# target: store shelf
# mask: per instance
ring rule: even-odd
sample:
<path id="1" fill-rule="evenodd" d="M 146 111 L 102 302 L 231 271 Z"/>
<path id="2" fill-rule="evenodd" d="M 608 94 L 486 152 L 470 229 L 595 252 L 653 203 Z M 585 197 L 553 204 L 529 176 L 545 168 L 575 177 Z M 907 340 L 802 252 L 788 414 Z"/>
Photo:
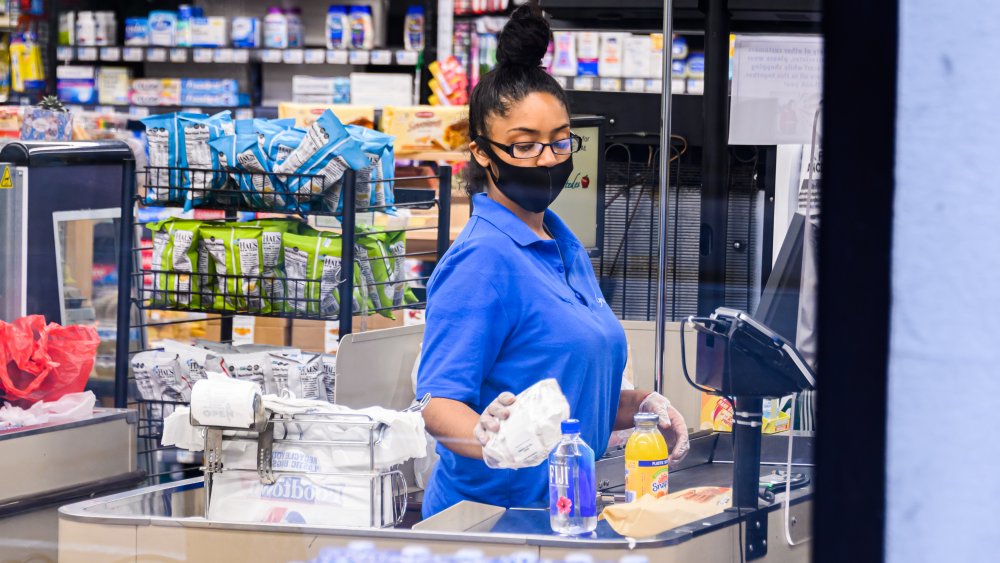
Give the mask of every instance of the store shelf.
<path id="1" fill-rule="evenodd" d="M 656 31 L 662 29 L 663 0 L 541 0 L 541 7 L 554 17 L 553 27 L 565 28 L 564 22 L 588 22 L 595 29 L 625 28 L 634 32 L 643 31 Z M 820 32 L 822 9 L 822 0 L 728 0 L 731 30 L 735 32 Z M 699 0 L 674 0 L 673 5 L 674 32 L 699 32 L 705 29 L 705 15 L 699 7 Z"/>
<path id="2" fill-rule="evenodd" d="M 186 64 L 190 63 L 209 64 L 245 64 L 254 63 L 306 65 L 331 65 L 417 66 L 420 61 L 420 52 L 400 49 L 344 50 L 329 50 L 321 48 L 281 49 L 252 49 L 200 47 L 81 46 L 57 46 L 56 59 L 61 62 L 122 63 L 161 63 Z"/>
<path id="3" fill-rule="evenodd" d="M 457 150 L 459 151 L 428 151 L 412 153 L 396 153 L 395 156 L 398 160 L 408 160 L 434 162 L 440 161 L 451 162 L 467 161 L 469 157 L 469 151 Z"/>

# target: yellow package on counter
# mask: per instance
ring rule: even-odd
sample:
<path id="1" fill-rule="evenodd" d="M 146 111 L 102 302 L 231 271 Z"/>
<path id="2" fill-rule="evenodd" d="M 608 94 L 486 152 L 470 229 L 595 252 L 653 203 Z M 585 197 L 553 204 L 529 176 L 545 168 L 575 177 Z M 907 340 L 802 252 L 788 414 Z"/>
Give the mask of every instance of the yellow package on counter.
<path id="1" fill-rule="evenodd" d="M 732 505 L 731 489 L 723 487 L 696 487 L 658 498 L 646 494 L 634 502 L 610 505 L 604 510 L 599 518 L 605 520 L 619 534 L 626 537 L 639 538 L 651 537 L 677 527 L 721 513 Z"/>
<path id="2" fill-rule="evenodd" d="M 382 131 L 397 138 L 394 145 L 396 155 L 428 151 L 449 151 L 465 149 L 469 142 L 468 106 L 386 106 L 383 110 L 381 126 Z"/>
<path id="3" fill-rule="evenodd" d="M 295 118 L 297 127 L 308 128 L 327 109 L 331 110 L 343 125 L 355 125 L 375 129 L 375 110 L 374 106 L 332 104 L 312 104 L 285 102 L 281 102 L 278 107 L 278 119 Z"/>
<path id="4" fill-rule="evenodd" d="M 709 394 L 702 394 L 700 425 L 701 430 L 713 430 L 723 432 L 731 432 L 733 423 L 733 407 L 727 399 Z M 781 399 L 764 399 L 763 404 L 762 430 L 763 434 L 773 434 L 787 431 L 790 427 L 790 415 L 780 409 Z"/>

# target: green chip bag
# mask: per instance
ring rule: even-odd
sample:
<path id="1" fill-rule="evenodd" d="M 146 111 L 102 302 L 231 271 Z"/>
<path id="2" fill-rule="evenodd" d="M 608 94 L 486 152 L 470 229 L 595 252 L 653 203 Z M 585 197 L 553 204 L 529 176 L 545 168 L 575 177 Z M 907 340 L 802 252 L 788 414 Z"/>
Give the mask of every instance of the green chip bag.
<path id="1" fill-rule="evenodd" d="M 390 319 L 395 319 L 391 308 L 393 304 L 393 287 L 390 283 L 390 274 L 392 267 L 386 248 L 383 235 L 377 234 L 357 237 L 355 248 L 362 280 L 367 289 L 367 293 L 372 305 L 372 310 Z"/>
<path id="2" fill-rule="evenodd" d="M 146 225 L 153 233 L 153 247 L 152 268 L 154 272 L 152 304 L 183 309 L 198 309 L 203 301 L 201 293 L 203 285 L 209 276 L 197 275 L 209 273 L 210 266 L 207 253 L 201 246 L 199 232 L 202 222 L 173 218 Z"/>
<path id="3" fill-rule="evenodd" d="M 338 236 L 313 236 L 284 233 L 283 238 L 284 266 L 286 278 L 287 307 L 289 312 L 330 317 L 340 315 L 340 283 L 342 278 L 341 242 Z M 355 313 L 360 311 L 363 300 L 359 286 L 359 273 L 356 264 L 353 273 L 355 288 L 352 309 Z"/>
<path id="4" fill-rule="evenodd" d="M 285 233 L 297 233 L 302 222 L 296 219 L 268 218 L 242 223 L 229 223 L 229 226 L 250 226 L 262 228 L 262 250 L 263 260 L 262 264 L 263 290 L 264 295 L 271 304 L 271 310 L 277 312 L 286 312 L 286 299 L 284 277 L 284 256 L 282 239 Z"/>
<path id="5" fill-rule="evenodd" d="M 406 304 L 413 304 L 419 302 L 409 286 L 405 270 L 406 242 L 406 231 L 396 231 L 381 234 L 392 266 L 390 270 L 389 280 L 393 281 L 392 288 L 392 304 L 395 308 Z"/>
<path id="6" fill-rule="evenodd" d="M 212 308 L 216 310 L 229 311 L 243 311 L 254 313 L 266 314 L 271 312 L 270 300 L 262 298 L 263 229 L 256 227 L 243 227 L 223 226 L 203 228 L 201 232 L 202 239 L 209 254 L 214 271 L 212 284 L 214 296 Z"/>

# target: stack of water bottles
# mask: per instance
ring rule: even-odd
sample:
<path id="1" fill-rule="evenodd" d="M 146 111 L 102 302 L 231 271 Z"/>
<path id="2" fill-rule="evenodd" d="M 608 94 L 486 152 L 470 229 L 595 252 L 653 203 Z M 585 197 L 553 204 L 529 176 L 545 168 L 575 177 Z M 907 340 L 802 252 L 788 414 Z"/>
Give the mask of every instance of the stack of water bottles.
<path id="1" fill-rule="evenodd" d="M 345 548 L 323 548 L 318 557 L 307 562 L 291 562 L 295 563 L 649 563 L 648 557 L 640 555 L 628 555 L 614 561 L 587 553 L 568 554 L 564 559 L 542 559 L 534 552 L 530 551 L 516 552 L 502 557 L 488 557 L 480 550 L 468 548 L 461 549 L 450 555 L 435 554 L 425 546 L 413 545 L 405 547 L 400 551 L 377 550 L 373 542 L 366 541 L 354 541 Z"/>

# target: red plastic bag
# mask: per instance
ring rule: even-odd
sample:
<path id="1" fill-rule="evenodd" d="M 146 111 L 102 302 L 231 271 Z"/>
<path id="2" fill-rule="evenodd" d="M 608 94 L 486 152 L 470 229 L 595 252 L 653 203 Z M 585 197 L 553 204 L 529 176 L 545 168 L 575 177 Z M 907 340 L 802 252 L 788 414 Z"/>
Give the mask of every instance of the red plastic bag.
<path id="1" fill-rule="evenodd" d="M 54 401 L 66 394 L 83 391 L 92 369 L 100 340 L 95 329 L 91 327 L 75 326 L 64 327 L 54 323 L 46 325 L 43 316 L 35 315 L 20 318 L 9 324 L 0 321 L 0 397 L 17 406 L 26 407 L 39 401 Z"/>

